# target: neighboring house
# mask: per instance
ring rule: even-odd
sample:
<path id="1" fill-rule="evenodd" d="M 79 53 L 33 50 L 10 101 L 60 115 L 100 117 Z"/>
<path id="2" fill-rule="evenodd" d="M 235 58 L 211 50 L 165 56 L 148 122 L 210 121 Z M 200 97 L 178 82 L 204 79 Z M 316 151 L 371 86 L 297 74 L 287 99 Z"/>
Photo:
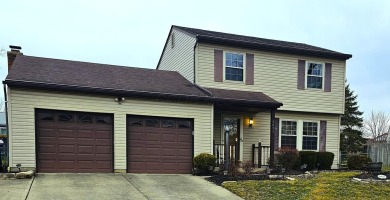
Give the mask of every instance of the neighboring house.
<path id="1" fill-rule="evenodd" d="M 193 156 L 203 152 L 214 153 L 216 148 L 215 144 L 235 144 L 234 148 L 226 148 L 220 152 L 225 159 L 250 160 L 252 156 L 252 145 L 260 141 L 265 145 L 270 145 L 271 153 L 279 147 L 288 146 L 302 150 L 329 151 L 336 153 L 334 167 L 338 162 L 340 116 L 344 109 L 344 85 L 346 60 L 352 56 L 308 45 L 249 37 L 173 26 L 156 70 L 36 57 L 23 55 L 18 47 L 12 46 L 8 53 L 9 74 L 4 82 L 7 86 L 9 129 L 9 164 L 13 171 L 18 163 L 27 168 L 35 168 L 39 172 L 122 172 L 145 173 L 191 173 Z"/>
<path id="2" fill-rule="evenodd" d="M 0 138 L 3 138 L 7 136 L 7 131 L 6 116 L 5 112 L 0 112 Z"/>

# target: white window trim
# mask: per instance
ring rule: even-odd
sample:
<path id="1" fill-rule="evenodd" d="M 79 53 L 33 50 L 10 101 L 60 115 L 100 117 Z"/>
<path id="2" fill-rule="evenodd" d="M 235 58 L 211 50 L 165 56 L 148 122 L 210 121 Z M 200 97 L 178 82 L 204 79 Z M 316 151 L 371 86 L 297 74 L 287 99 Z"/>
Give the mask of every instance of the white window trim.
<path id="1" fill-rule="evenodd" d="M 305 66 L 305 89 L 312 90 L 318 90 L 316 91 L 320 90 L 324 91 L 325 77 L 326 70 L 325 69 L 325 64 L 324 62 L 312 61 L 306 61 Z M 307 83 L 308 71 L 309 63 L 320 64 L 322 65 L 322 86 L 321 90 L 320 88 L 309 88 L 307 87 Z M 319 77 L 321 76 L 316 76 Z"/>
<path id="2" fill-rule="evenodd" d="M 239 83 L 245 83 L 246 79 L 246 53 L 242 53 L 230 51 L 223 51 L 223 80 L 224 82 Z M 226 80 L 226 54 L 229 53 L 243 55 L 243 79 L 242 81 Z M 242 69 L 238 67 L 237 67 L 227 66 L 231 68 L 235 68 Z"/>
<path id="3" fill-rule="evenodd" d="M 320 121 L 310 120 L 302 120 L 302 125 L 301 146 L 300 146 L 302 150 L 313 151 L 319 151 L 319 149 L 320 143 L 319 145 L 320 139 L 319 141 L 320 135 Z M 315 150 L 303 149 L 303 136 L 304 138 L 303 131 L 303 122 L 306 122 L 317 123 L 317 149 Z M 305 136 L 308 137 L 314 137 L 312 136 Z"/>
<path id="4" fill-rule="evenodd" d="M 289 119 L 285 118 L 287 119 L 280 119 L 279 128 L 279 140 L 278 147 L 276 148 L 281 148 L 282 126 L 282 121 L 295 121 L 297 124 L 297 136 L 296 134 L 297 140 L 296 149 L 300 151 L 304 150 L 305 151 L 319 151 L 320 141 L 320 121 L 312 120 L 303 120 Z M 303 149 L 303 122 L 314 122 L 318 124 L 317 129 L 317 149 L 315 150 L 309 150 Z"/>

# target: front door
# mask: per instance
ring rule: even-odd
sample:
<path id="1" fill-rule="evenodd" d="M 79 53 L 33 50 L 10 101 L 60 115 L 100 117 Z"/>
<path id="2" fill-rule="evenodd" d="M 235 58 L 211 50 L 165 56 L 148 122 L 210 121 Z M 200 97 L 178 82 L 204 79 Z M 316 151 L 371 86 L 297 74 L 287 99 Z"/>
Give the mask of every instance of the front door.
<path id="1" fill-rule="evenodd" d="M 229 141 L 229 154 L 230 160 L 236 160 L 236 161 L 240 160 L 240 141 L 241 119 L 238 117 L 224 117 L 223 120 L 223 128 L 222 126 L 224 142 L 225 141 Z M 228 132 L 228 134 L 225 133 Z"/>

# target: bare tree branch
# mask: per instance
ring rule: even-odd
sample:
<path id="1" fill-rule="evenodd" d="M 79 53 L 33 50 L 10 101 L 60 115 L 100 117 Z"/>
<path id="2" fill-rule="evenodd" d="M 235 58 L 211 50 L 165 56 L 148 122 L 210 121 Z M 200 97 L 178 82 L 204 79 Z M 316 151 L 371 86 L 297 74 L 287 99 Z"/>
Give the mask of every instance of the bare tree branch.
<path id="1" fill-rule="evenodd" d="M 0 56 L 5 56 L 6 50 L 2 47 L 1 46 L 0 52 Z"/>
<path id="2" fill-rule="evenodd" d="M 365 132 L 364 130 L 365 137 L 371 138 L 375 140 L 376 139 L 380 136 L 386 133 L 390 133 L 390 115 L 389 115 L 382 111 L 372 111 L 368 117 L 368 118 L 364 120 L 364 124 Z"/>

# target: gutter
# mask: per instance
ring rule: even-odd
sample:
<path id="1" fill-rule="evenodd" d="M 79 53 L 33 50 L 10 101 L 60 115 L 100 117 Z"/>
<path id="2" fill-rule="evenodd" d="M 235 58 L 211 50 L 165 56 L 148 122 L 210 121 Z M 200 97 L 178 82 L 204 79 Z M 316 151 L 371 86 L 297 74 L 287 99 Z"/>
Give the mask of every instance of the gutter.
<path id="1" fill-rule="evenodd" d="M 7 141 L 5 145 L 6 147 L 6 153 L 8 160 L 8 166 L 9 164 L 10 158 L 8 152 L 9 154 L 9 127 L 8 110 L 8 106 L 6 105 L 8 105 L 6 85 L 3 81 L 4 97 L 5 101 L 4 102 L 6 119 L 6 131 L 7 131 L 6 135 L 7 137 Z"/>
<path id="2" fill-rule="evenodd" d="M 61 84 L 30 81 L 14 80 L 8 80 L 3 81 L 4 87 L 7 83 L 8 87 L 12 86 L 24 88 L 44 89 L 55 90 L 59 90 L 71 92 L 77 92 L 99 94 L 119 96 L 124 96 L 154 98 L 158 98 L 179 100 L 183 100 L 195 102 L 219 103 L 228 104 L 233 104 L 243 106 L 249 106 L 269 108 L 280 108 L 283 104 L 279 102 L 261 102 L 254 100 L 239 99 L 223 98 L 215 96 L 209 91 L 196 84 L 192 84 L 199 90 L 207 96 L 191 95 L 181 94 L 165 93 L 145 91 L 125 90 L 121 89 L 107 88 L 98 88 L 83 86 Z"/>
<path id="3" fill-rule="evenodd" d="M 277 45 L 270 45 L 254 43 L 240 40 L 227 39 L 223 38 L 208 36 L 202 35 L 198 35 L 197 39 L 198 37 L 199 42 L 204 42 L 212 44 L 229 45 L 237 46 L 238 47 L 251 48 L 260 50 L 264 50 L 274 52 L 303 55 L 312 56 L 316 56 L 326 58 L 331 58 L 341 60 L 346 60 L 352 58 L 352 55 L 335 52 L 334 53 L 330 52 L 324 52 L 312 50 L 304 49 L 300 49 L 289 47 L 285 47 Z"/>

